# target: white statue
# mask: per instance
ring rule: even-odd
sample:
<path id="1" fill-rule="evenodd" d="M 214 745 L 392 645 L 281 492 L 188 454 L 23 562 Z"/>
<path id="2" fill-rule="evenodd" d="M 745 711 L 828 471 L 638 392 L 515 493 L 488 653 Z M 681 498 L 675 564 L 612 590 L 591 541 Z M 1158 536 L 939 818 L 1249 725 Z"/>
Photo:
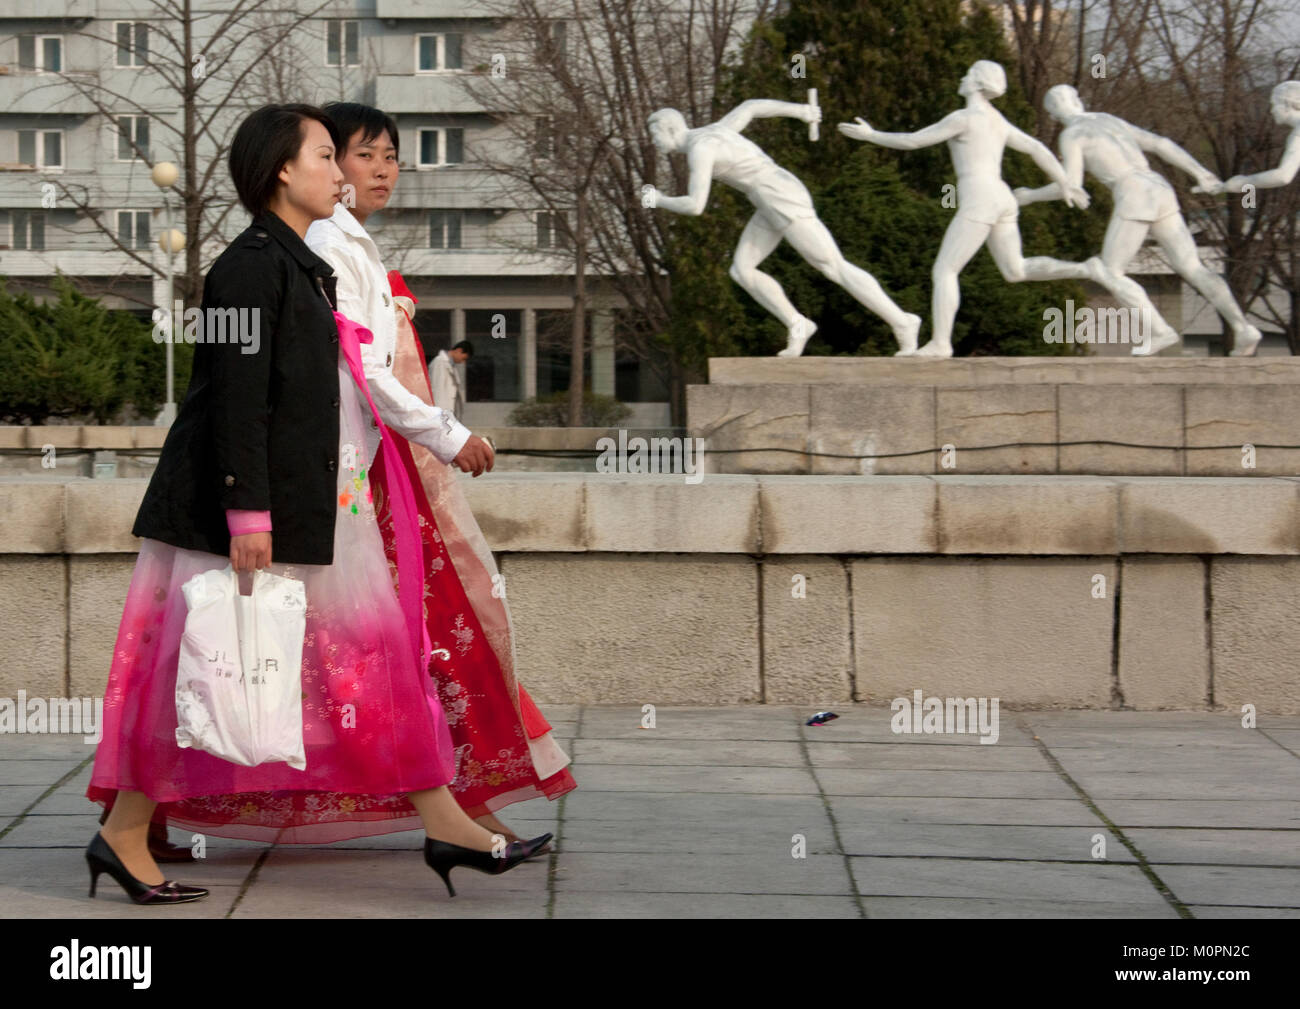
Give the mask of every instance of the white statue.
<path id="1" fill-rule="evenodd" d="M 748 100 L 739 105 L 716 123 L 689 130 L 682 113 L 668 107 L 655 112 L 647 119 L 651 136 L 659 151 L 685 153 L 689 169 L 688 195 L 669 197 L 649 186 L 646 204 L 680 214 L 702 215 L 713 178 L 742 191 L 757 209 L 740 236 L 729 273 L 733 280 L 788 328 L 788 343 L 778 356 L 798 357 L 818 326 L 797 311 L 775 279 L 757 268 L 784 238 L 814 267 L 885 321 L 893 331 L 902 355 L 915 352 L 921 319 L 897 307 L 870 273 L 846 261 L 828 229 L 818 217 L 808 190 L 796 176 L 776 164 L 766 153 L 739 133 L 755 118 L 785 116 L 816 124 L 822 116 L 817 105 L 768 100 Z"/>
<path id="2" fill-rule="evenodd" d="M 1276 85 L 1271 94 L 1271 112 L 1276 123 L 1292 128 L 1287 140 L 1281 162 L 1277 168 L 1248 175 L 1235 175 L 1212 189 L 1208 188 L 1193 190 L 1218 193 L 1229 192 L 1242 192 L 1246 184 L 1258 188 L 1277 188 L 1289 184 L 1300 170 L 1300 81 L 1286 81 Z"/>
<path id="3" fill-rule="evenodd" d="M 1200 190 L 1210 191 L 1219 185 L 1217 178 L 1175 142 L 1108 114 L 1086 112 L 1074 87 L 1063 83 L 1048 90 L 1044 99 L 1044 111 L 1066 126 L 1060 137 L 1061 158 L 1071 185 L 1082 185 L 1085 169 L 1111 189 L 1114 207 L 1100 257 L 1105 274 L 1100 280 L 1126 308 L 1137 308 L 1151 323 L 1150 338 L 1132 349 L 1135 356 L 1151 355 L 1181 342 L 1181 336 L 1160 317 L 1143 288 L 1124 273 L 1150 233 L 1162 250 L 1177 274 L 1213 304 L 1231 327 L 1234 338 L 1233 356 L 1253 356 L 1262 334 L 1247 322 L 1224 279 L 1203 266 L 1193 237 L 1180 212 L 1174 188 L 1162 176 L 1150 169 L 1143 151 L 1148 151 L 1197 178 Z M 1021 204 L 1060 198 L 1060 187 L 1055 183 L 1036 189 L 1017 189 L 1015 195 Z"/>
<path id="4" fill-rule="evenodd" d="M 855 124 L 839 123 L 840 132 L 852 138 L 900 150 L 914 150 L 946 142 L 957 174 L 957 212 L 946 230 L 933 270 L 932 320 L 933 332 L 930 342 L 916 352 L 918 356 L 950 357 L 952 327 L 960 301 L 958 274 L 985 242 L 1007 282 L 1062 279 L 1097 279 L 1094 267 L 1045 257 L 1022 258 L 1017 201 L 1001 176 L 1001 163 L 1005 146 L 1029 155 L 1041 169 L 1061 186 L 1066 204 L 1086 208 L 1090 199 L 1081 187 L 1069 183 L 1062 167 L 1047 147 L 1010 124 L 990 102 L 1006 91 L 1005 71 L 998 63 L 980 59 L 963 78 L 957 93 L 966 99 L 966 107 L 925 128 L 912 133 L 879 133 L 859 117 Z"/>

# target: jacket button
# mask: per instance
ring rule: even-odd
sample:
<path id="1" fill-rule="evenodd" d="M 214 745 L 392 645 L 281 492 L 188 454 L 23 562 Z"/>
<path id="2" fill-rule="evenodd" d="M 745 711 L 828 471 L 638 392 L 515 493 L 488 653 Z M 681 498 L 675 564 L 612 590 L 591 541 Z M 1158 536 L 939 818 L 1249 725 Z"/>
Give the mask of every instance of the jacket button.
<path id="1" fill-rule="evenodd" d="M 235 482 L 235 477 L 232 475 L 226 475 L 224 479 L 225 485 L 228 487 L 234 486 Z"/>
<path id="2" fill-rule="evenodd" d="M 384 293 L 383 296 L 385 306 L 390 306 L 390 296 L 386 293 Z"/>
<path id="3" fill-rule="evenodd" d="M 268 236 L 266 232 L 258 232 L 255 237 L 262 238 L 267 238 Z"/>
<path id="4" fill-rule="evenodd" d="M 336 468 L 336 464 L 335 460 L 331 459 L 327 464 L 327 468 L 330 472 L 334 472 Z"/>
<path id="5" fill-rule="evenodd" d="M 331 401 L 331 406 L 335 408 L 339 407 L 339 399 L 334 397 Z"/>
<path id="6" fill-rule="evenodd" d="M 391 366 L 392 362 L 392 355 L 388 354 L 386 357 L 386 366 Z"/>

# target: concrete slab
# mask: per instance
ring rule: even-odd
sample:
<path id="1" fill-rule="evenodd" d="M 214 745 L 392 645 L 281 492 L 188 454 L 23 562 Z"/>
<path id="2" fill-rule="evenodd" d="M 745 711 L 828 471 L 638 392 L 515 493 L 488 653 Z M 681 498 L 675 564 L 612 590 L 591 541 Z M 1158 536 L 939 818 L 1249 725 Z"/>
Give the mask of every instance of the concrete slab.
<path id="1" fill-rule="evenodd" d="M 0 784 L 0 817 L 13 817 L 21 813 L 39 798 L 45 790 L 45 786 L 39 785 L 8 785 Z M 6 827 L 8 823 L 0 823 L 0 829 Z"/>
<path id="2" fill-rule="evenodd" d="M 1050 769 L 1048 764 L 1036 748 L 1021 746 L 1001 746 L 1001 739 L 998 745 L 957 745 L 895 744 L 879 742 L 810 742 L 806 744 L 810 762 L 817 768 L 858 768 L 880 770 L 963 770 L 986 771 L 1041 771 Z"/>
<path id="3" fill-rule="evenodd" d="M 1250 827 L 1300 830 L 1300 802 L 1288 801 L 1225 798 L 1208 800 L 1146 798 L 1134 800 L 1106 800 L 1103 811 L 1118 827 Z"/>
<path id="4" fill-rule="evenodd" d="M 800 745 L 793 741 L 748 741 L 742 746 L 731 740 L 710 740 L 678 739 L 647 730 L 632 739 L 580 739 L 571 755 L 585 764 L 640 764 L 766 767 L 789 767 L 801 765 L 803 761 Z"/>
<path id="5" fill-rule="evenodd" d="M 1227 863 L 1256 866 L 1300 866 L 1300 834 L 1286 830 L 1242 829 L 1131 829 L 1124 832 L 1150 862 L 1166 862 L 1222 864 Z"/>
<path id="6" fill-rule="evenodd" d="M 1071 799 L 1075 794 L 1054 771 L 929 771 L 820 768 L 815 772 L 824 792 L 829 795 L 936 797 L 941 796 L 980 798 L 999 797 L 1011 799 L 1044 798 Z"/>
<path id="7" fill-rule="evenodd" d="M 1100 827 L 1070 826 L 1000 826 L 909 823 L 861 822 L 841 825 L 839 835 L 845 851 L 848 855 L 939 858 L 992 858 L 1001 861 L 1082 861 L 1091 859 L 1096 835 L 1105 837 L 1107 858 L 1094 860 L 1135 864 L 1136 860 L 1113 832 Z"/>
<path id="8" fill-rule="evenodd" d="M 828 800 L 833 817 L 843 830 L 856 823 L 879 822 L 1055 826 L 1084 826 L 1095 829 L 1103 827 L 1102 821 L 1079 800 L 1042 799 L 956 798 L 830 796 Z"/>
<path id="9" fill-rule="evenodd" d="M 1300 908 L 1268 908 L 1197 904 L 1188 906 L 1197 919 L 1300 919 Z"/>
<path id="10" fill-rule="evenodd" d="M 11 785 L 38 784 L 48 787 L 79 767 L 81 761 L 64 759 L 44 759 L 40 760 L 10 760 L 0 761 L 0 784 Z"/>
<path id="11" fill-rule="evenodd" d="M 936 896 L 952 898 L 987 897 L 1038 900 L 1063 900 L 1131 904 L 1157 911 L 1169 906 L 1135 865 L 1120 865 L 1108 862 L 1066 863 L 1038 861 L 1018 862 L 987 860 L 854 857 L 850 862 L 860 892 L 865 896 Z"/>
<path id="12" fill-rule="evenodd" d="M 870 918 L 923 918 L 932 919 L 955 918 L 996 919 L 1119 919 L 1178 918 L 1177 910 L 1166 904 L 1163 909 L 1147 903 L 1118 903 L 1098 901 L 1067 901 L 1048 899 L 947 898 L 943 897 L 891 897 L 871 896 L 862 899 Z"/>
<path id="13" fill-rule="evenodd" d="M 557 893 L 555 900 L 554 918 L 724 918 L 751 919 L 757 917 L 773 917 L 783 919 L 826 918 L 861 918 L 861 913 L 853 897 L 831 895 L 821 896 L 721 893 L 698 894 L 690 893 L 626 893 L 619 891 L 592 892 L 577 891 Z"/>
<path id="14" fill-rule="evenodd" d="M 810 772 L 803 767 L 725 767 L 611 764 L 583 764 L 583 789 L 592 791 L 693 792 L 739 792 L 769 794 L 815 794 L 816 788 Z"/>
<path id="15" fill-rule="evenodd" d="M 1300 908 L 1300 872 L 1291 869 L 1212 865 L 1205 866 L 1165 865 L 1152 863 L 1152 867 L 1183 902 L 1240 906 Z"/>
<path id="16" fill-rule="evenodd" d="M 793 858 L 788 845 L 742 859 L 727 853 L 701 854 L 685 860 L 678 853 L 644 854 L 571 852 L 565 856 L 555 881 L 557 896 L 573 892 L 606 891 L 668 893 L 834 894 L 850 895 L 851 889 L 843 858 L 838 855 L 809 855 L 805 858 Z"/>

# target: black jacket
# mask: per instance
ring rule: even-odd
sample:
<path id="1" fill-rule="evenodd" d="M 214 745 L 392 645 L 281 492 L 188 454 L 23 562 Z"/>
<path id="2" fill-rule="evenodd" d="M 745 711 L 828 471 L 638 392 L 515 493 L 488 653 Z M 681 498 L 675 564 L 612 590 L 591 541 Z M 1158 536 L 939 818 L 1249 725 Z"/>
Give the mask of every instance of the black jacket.
<path id="1" fill-rule="evenodd" d="M 269 211 L 258 216 L 211 265 L 204 282 L 201 337 L 196 343 L 191 380 L 134 523 L 132 534 L 228 557 L 230 540 L 225 515 L 226 508 L 271 511 L 273 563 L 332 564 L 339 434 L 338 334 L 331 306 L 336 303 L 334 271 L 280 218 Z M 256 345 L 247 329 L 219 343 L 218 317 L 208 309 L 250 309 L 243 318 L 251 326 L 257 309 Z"/>

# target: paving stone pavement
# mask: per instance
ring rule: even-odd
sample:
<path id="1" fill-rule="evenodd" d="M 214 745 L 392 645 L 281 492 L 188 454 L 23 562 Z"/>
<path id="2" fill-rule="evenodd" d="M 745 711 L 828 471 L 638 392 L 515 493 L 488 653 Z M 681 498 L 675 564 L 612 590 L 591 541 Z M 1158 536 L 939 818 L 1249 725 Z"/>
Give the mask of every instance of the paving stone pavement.
<path id="1" fill-rule="evenodd" d="M 579 789 L 553 803 L 541 800 L 509 806 L 501 818 L 524 836 L 555 832 L 556 852 L 497 877 L 456 869 L 454 900 L 421 860 L 421 830 L 319 846 L 273 845 L 207 837 L 207 858 L 192 865 L 164 865 L 167 876 L 210 888 L 207 900 L 170 908 L 135 907 L 107 876 L 92 900 L 82 851 L 97 828 L 98 808 L 84 798 L 94 751 L 77 736 L 0 735 L 0 915 L 11 918 L 464 918 L 495 917 L 1300 918 L 1300 718 L 1274 719 L 1247 730 L 1232 713 L 1068 711 L 1002 712 L 1000 737 L 990 746 L 973 735 L 895 735 L 889 708 L 844 703 L 836 720 L 818 728 L 803 725 L 812 709 L 762 705 L 656 709 L 654 729 L 641 728 L 641 706 L 543 706 L 572 762 Z"/>

